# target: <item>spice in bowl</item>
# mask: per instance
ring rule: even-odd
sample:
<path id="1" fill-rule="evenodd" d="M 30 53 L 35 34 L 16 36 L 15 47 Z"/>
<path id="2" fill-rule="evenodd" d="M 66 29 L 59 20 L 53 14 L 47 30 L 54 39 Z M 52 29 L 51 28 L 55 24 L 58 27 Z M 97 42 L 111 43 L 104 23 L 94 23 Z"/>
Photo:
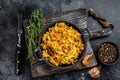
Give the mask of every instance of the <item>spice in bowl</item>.
<path id="1" fill-rule="evenodd" d="M 99 60 L 104 64 L 106 65 L 110 65 L 116 62 L 118 58 L 119 54 L 119 51 L 117 45 L 111 42 L 105 42 L 101 44 L 98 51 Z"/>

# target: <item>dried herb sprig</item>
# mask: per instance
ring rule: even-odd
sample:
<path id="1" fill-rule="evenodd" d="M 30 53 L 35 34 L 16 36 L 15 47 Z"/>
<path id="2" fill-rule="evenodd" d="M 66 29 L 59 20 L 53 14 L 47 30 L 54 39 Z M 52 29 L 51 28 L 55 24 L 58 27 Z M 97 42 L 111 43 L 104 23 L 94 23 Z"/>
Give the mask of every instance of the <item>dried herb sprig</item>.
<path id="1" fill-rule="evenodd" d="M 38 42 L 40 34 L 41 33 L 43 28 L 42 29 L 43 25 L 43 12 L 40 10 L 37 9 L 33 11 L 31 17 L 31 19 L 29 21 L 29 25 L 27 26 L 27 30 L 28 36 L 27 34 L 28 46 L 28 58 L 32 60 L 33 62 L 35 59 L 33 55 L 33 53 L 34 51 L 38 45 Z"/>

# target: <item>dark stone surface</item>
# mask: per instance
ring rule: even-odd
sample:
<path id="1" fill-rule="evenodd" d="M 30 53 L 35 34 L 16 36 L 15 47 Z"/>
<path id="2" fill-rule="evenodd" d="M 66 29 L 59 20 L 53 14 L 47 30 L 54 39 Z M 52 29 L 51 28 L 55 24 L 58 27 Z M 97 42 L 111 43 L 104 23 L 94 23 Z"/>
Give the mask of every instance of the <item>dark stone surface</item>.
<path id="1" fill-rule="evenodd" d="M 116 43 L 120 49 L 120 42 L 119 44 L 120 36 L 120 13 L 120 6 L 119 8 L 120 0 L 0 0 L 0 80 L 93 80 L 87 75 L 88 69 L 86 69 L 78 71 L 73 71 L 68 73 L 60 74 L 59 75 L 55 74 L 50 76 L 39 78 L 33 78 L 31 77 L 30 68 L 29 62 L 26 60 L 23 65 L 24 65 L 24 71 L 22 75 L 18 76 L 16 76 L 15 71 L 15 52 L 17 40 L 16 32 L 17 28 L 17 6 L 21 6 L 22 4 L 22 11 L 25 12 L 30 13 L 33 9 L 38 7 L 43 9 L 45 15 L 53 14 L 54 13 L 58 13 L 69 10 L 77 9 L 82 7 L 86 7 L 88 10 L 91 6 L 93 8 L 102 15 L 108 20 L 112 23 L 114 24 L 115 28 L 113 32 L 109 37 L 93 40 L 91 40 L 91 43 L 96 56 L 97 52 L 97 50 L 101 42 L 110 41 Z M 118 60 L 117 64 L 110 66 L 104 66 L 102 67 L 101 76 L 100 78 L 94 80 L 120 80 L 120 60 Z M 88 25 L 90 30 L 97 30 L 102 28 L 98 23 L 97 21 L 90 17 L 88 17 Z M 12 1 L 14 2 L 12 3 L 11 1 Z"/>

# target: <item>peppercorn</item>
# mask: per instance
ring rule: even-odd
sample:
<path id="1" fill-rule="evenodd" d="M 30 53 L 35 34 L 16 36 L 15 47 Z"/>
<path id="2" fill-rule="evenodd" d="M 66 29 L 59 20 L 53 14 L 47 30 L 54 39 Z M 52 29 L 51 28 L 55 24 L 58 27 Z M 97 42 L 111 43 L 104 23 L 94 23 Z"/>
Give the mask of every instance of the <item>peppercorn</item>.
<path id="1" fill-rule="evenodd" d="M 112 43 L 108 42 L 104 42 L 106 43 L 102 43 L 100 46 L 99 51 L 99 58 L 101 62 L 108 64 L 114 63 L 116 60 L 118 56 L 118 49 L 116 45 Z"/>

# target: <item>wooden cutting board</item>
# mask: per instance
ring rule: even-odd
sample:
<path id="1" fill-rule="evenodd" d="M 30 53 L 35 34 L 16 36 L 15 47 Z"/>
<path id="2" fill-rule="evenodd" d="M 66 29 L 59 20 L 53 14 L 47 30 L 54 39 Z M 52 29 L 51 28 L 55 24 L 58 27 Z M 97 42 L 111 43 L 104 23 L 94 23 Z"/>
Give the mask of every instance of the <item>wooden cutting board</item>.
<path id="1" fill-rule="evenodd" d="M 54 22 L 57 21 L 67 21 L 72 23 L 76 25 L 77 26 L 79 27 L 77 28 L 86 29 L 87 27 L 87 18 L 85 9 L 76 9 L 78 10 L 74 10 L 61 13 L 57 14 L 49 15 L 44 17 L 44 29 L 48 27 L 48 25 L 49 25 Z M 97 63 L 95 56 L 93 56 L 91 60 L 90 61 L 89 65 L 85 67 L 81 64 L 81 60 L 79 63 L 80 64 L 78 64 L 72 68 L 66 69 L 56 69 L 52 67 L 45 62 L 41 62 L 37 61 L 33 63 L 31 62 L 30 61 L 31 65 L 31 71 L 32 77 L 40 77 L 49 75 L 53 74 L 62 73 L 75 70 L 79 70 L 85 68 L 92 67 L 98 64 Z M 87 48 L 85 53 L 84 56 L 91 53 L 94 55 L 94 54 L 93 50 L 89 41 L 87 43 Z M 23 23 L 25 31 L 26 34 L 26 23 L 28 20 L 29 19 L 25 19 Z"/>

